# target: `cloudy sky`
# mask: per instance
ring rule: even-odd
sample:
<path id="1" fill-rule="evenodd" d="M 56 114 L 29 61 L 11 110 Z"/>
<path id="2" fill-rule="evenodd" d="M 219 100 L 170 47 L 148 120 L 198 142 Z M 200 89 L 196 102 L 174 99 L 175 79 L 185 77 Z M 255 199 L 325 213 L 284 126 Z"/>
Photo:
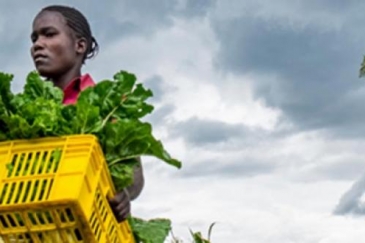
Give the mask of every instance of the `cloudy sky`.
<path id="1" fill-rule="evenodd" d="M 100 1 L 0 1 L 0 59 L 1 71 L 15 74 L 14 91 L 21 91 L 27 73 L 34 69 L 29 54 L 31 25 L 33 17 L 44 6 L 57 3 L 78 7 L 89 19 L 93 32 L 101 47 L 99 55 L 83 68 L 97 80 L 109 78 L 120 69 L 135 73 L 140 81 L 154 92 L 155 97 L 149 101 L 157 108 L 146 120 L 152 123 L 156 137 L 161 139 L 170 153 L 183 161 L 183 169 L 177 170 L 152 158 L 143 158 L 145 170 L 146 184 L 143 193 L 133 204 L 133 215 L 146 218 L 166 217 L 172 219 L 175 235 L 188 241 L 190 228 L 206 235 L 210 224 L 217 221 L 212 236 L 212 243 L 240 242 L 269 243 L 336 243 L 362 242 L 365 236 L 365 205 L 363 198 L 365 187 L 365 139 L 365 80 L 359 78 L 359 70 L 365 51 L 365 2 L 354 0 L 265 0 L 137 0 L 109 1 L 103 5 Z"/>

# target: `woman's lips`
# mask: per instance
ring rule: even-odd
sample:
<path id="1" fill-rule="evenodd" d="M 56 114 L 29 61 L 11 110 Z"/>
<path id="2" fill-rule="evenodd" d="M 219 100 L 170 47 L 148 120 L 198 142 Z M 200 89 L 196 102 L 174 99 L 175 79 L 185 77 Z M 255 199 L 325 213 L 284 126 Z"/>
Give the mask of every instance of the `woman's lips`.
<path id="1" fill-rule="evenodd" d="M 34 62 L 36 63 L 45 62 L 48 58 L 46 55 L 38 54 L 37 53 L 34 57 Z"/>
<path id="2" fill-rule="evenodd" d="M 37 59 L 36 57 L 34 61 L 37 62 L 43 62 L 48 58 L 44 57 L 37 57 Z"/>

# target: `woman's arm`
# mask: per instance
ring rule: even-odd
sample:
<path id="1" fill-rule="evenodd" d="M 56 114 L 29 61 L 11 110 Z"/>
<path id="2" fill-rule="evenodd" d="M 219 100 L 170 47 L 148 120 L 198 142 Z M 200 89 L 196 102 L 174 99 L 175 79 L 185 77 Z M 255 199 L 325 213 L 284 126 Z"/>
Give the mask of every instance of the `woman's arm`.
<path id="1" fill-rule="evenodd" d="M 110 204 L 116 218 L 117 218 L 118 222 L 122 222 L 123 221 L 127 218 L 131 211 L 131 205 L 130 201 L 131 201 L 137 198 L 140 194 L 143 188 L 144 184 L 144 179 L 142 166 L 141 161 L 142 160 L 138 157 L 137 159 L 138 163 L 134 170 L 134 177 L 133 184 L 125 189 L 117 193 L 114 198 L 110 200 Z"/>
<path id="2" fill-rule="evenodd" d="M 137 198 L 140 194 L 144 186 L 144 181 L 143 170 L 142 166 L 141 159 L 140 157 L 137 158 L 138 162 L 138 165 L 135 167 L 134 172 L 134 180 L 133 184 L 126 188 L 129 194 L 130 200 L 133 200 Z"/>

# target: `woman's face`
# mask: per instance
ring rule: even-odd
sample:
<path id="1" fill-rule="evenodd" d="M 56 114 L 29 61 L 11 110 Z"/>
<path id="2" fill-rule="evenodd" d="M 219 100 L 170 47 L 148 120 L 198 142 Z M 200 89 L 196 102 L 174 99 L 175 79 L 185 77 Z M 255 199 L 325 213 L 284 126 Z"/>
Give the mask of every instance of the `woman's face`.
<path id="1" fill-rule="evenodd" d="M 33 23 L 33 30 L 31 35 L 31 39 L 33 44 L 31 48 L 31 54 L 36 68 L 41 75 L 48 78 L 60 76 L 68 71 L 77 64 L 79 57 L 77 48 L 76 39 L 71 29 L 67 25 L 66 21 L 60 13 L 51 11 L 43 11 L 35 19 Z"/>

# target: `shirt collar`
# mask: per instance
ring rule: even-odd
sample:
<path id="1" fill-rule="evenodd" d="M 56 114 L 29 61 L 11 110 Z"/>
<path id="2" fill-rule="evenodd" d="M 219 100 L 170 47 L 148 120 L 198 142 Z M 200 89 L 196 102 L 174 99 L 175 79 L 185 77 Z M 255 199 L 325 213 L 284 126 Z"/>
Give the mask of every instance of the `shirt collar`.
<path id="1" fill-rule="evenodd" d="M 85 74 L 72 80 L 71 81 L 66 87 L 63 91 L 64 91 L 65 94 L 67 94 L 75 91 L 80 92 L 87 88 L 91 86 L 94 86 L 95 84 L 93 80 L 89 74 Z"/>

